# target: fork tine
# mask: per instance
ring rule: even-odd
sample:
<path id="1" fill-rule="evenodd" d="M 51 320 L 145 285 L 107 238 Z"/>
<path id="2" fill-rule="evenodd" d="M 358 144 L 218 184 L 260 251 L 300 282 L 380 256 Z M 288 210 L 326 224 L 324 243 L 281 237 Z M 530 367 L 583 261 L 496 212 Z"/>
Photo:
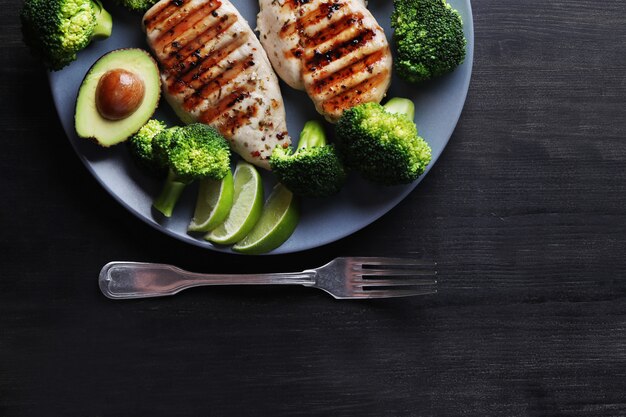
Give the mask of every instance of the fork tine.
<path id="1" fill-rule="evenodd" d="M 437 275 L 437 271 L 433 269 L 415 270 L 417 269 L 365 269 L 353 275 L 363 277 L 373 276 L 382 277 L 386 276 L 390 277 L 413 276 L 430 276 Z"/>
<path id="2" fill-rule="evenodd" d="M 363 291 L 359 291 L 354 294 L 354 298 L 390 298 L 405 297 L 422 295 L 435 294 L 437 293 L 437 289 L 433 287 L 426 289 L 427 288 L 421 289 L 407 290 L 403 289 L 395 290 L 383 290 Z"/>
<path id="3" fill-rule="evenodd" d="M 382 257 L 355 257 L 350 259 L 356 264 L 362 264 L 354 266 L 379 266 L 383 265 L 391 267 L 398 266 L 432 267 L 433 268 L 437 266 L 436 262 L 422 260 L 411 258 Z"/>
<path id="4" fill-rule="evenodd" d="M 385 279 L 381 280 L 364 280 L 353 283 L 356 287 L 379 287 L 383 286 L 388 287 L 401 286 L 399 287 L 408 286 L 421 286 L 436 285 L 437 281 L 433 279 Z"/>

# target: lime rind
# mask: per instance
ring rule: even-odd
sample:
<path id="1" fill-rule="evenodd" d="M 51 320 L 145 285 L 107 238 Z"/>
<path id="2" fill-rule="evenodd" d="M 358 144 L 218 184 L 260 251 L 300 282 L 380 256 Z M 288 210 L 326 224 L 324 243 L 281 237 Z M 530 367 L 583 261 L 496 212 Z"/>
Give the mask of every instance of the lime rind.
<path id="1" fill-rule="evenodd" d="M 237 165 L 234 176 L 234 197 L 231 210 L 225 220 L 211 232 L 205 236 L 205 239 L 215 244 L 226 245 L 234 244 L 244 238 L 253 228 L 261 216 L 263 209 L 263 183 L 260 175 L 254 166 L 246 162 L 240 161 Z"/>
<path id="2" fill-rule="evenodd" d="M 240 241 L 234 245 L 232 249 L 237 252 L 248 254 L 259 254 L 266 253 L 280 246 L 292 235 L 296 228 L 299 221 L 300 213 L 298 200 L 286 187 L 281 184 L 277 184 L 268 198 L 265 204 L 260 218 L 253 229 Z"/>
<path id="3" fill-rule="evenodd" d="M 225 221 L 233 205 L 234 195 L 234 184 L 232 172 L 229 171 L 223 179 L 217 180 L 208 178 L 199 182 L 198 195 L 194 215 L 188 227 L 188 232 L 210 232 Z"/>

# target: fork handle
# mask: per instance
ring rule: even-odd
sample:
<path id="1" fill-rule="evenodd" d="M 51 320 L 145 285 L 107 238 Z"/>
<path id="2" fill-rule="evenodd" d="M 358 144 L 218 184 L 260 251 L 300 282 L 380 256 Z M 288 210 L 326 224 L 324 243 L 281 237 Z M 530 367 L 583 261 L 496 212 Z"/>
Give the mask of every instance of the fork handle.
<path id="1" fill-rule="evenodd" d="M 126 299 L 155 297 L 173 295 L 187 288 L 212 285 L 258 285 L 271 284 L 312 286 L 315 282 L 315 271 L 311 270 L 294 273 L 244 274 L 235 275 L 223 274 L 203 274 L 186 271 L 171 265 L 150 263 L 116 261 L 106 264 L 102 269 L 99 276 L 99 286 L 104 295 L 112 299 Z"/>

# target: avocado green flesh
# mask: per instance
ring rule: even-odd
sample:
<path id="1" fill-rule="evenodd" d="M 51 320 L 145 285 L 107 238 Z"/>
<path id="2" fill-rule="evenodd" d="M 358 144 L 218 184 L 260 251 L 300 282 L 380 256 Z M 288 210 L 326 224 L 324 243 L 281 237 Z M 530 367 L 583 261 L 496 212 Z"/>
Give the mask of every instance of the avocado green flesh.
<path id="1" fill-rule="evenodd" d="M 75 119 L 75 128 L 79 137 L 92 139 L 102 146 L 108 147 L 124 141 L 142 127 L 154 113 L 158 105 L 161 88 L 158 68 L 153 58 L 145 51 L 141 49 L 122 49 L 113 51 L 103 56 L 94 64 L 85 77 L 80 87 L 76 104 Z M 120 120 L 109 120 L 102 117 L 99 112 L 96 105 L 96 91 L 100 79 L 105 73 L 115 69 L 123 69 L 135 73 L 143 80 L 145 89 L 144 98 L 137 110 L 127 117 Z"/>

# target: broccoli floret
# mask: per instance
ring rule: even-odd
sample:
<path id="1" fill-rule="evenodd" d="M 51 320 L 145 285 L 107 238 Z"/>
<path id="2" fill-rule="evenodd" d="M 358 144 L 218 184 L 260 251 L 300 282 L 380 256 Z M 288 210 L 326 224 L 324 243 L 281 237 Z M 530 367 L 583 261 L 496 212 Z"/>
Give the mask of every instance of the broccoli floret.
<path id="1" fill-rule="evenodd" d="M 298 146 L 295 153 L 291 147 L 284 148 L 279 146 L 274 149 L 270 159 L 270 165 L 278 180 L 294 194 L 309 197 L 325 197 L 337 193 L 345 182 L 346 172 L 336 153 L 334 146 L 327 144 L 323 125 L 318 121 L 309 121 L 305 125 L 300 135 Z"/>
<path id="2" fill-rule="evenodd" d="M 182 127 L 163 130 L 153 138 L 152 147 L 156 163 L 161 163 L 168 167 L 168 174 L 161 193 L 153 203 L 155 208 L 169 218 L 184 188 L 193 181 L 205 178 L 220 179 L 226 176 L 230 169 L 230 149 L 227 141 L 219 134 L 217 130 L 204 124 L 197 123 Z"/>
<path id="3" fill-rule="evenodd" d="M 407 81 L 416 83 L 434 78 L 450 72 L 463 62 L 465 58 L 466 40 L 463 31 L 463 23 L 459 13 L 455 10 L 444 0 L 394 0 L 394 10 L 391 17 L 391 24 L 394 30 L 393 37 L 397 53 L 395 64 L 397 74 Z"/>
<path id="4" fill-rule="evenodd" d="M 166 152 L 162 152 L 157 151 L 157 144 L 158 142 L 162 150 L 169 144 L 176 133 L 176 132 L 183 127 L 173 126 L 160 131 L 157 135 L 155 135 L 152 141 L 152 163 L 157 167 L 162 167 L 165 171 L 169 171 L 167 156 Z"/>
<path id="5" fill-rule="evenodd" d="M 166 167 L 163 161 L 157 160 L 153 151 L 153 140 L 157 135 L 166 130 L 166 123 L 155 119 L 151 119 L 136 133 L 128 139 L 128 144 L 131 155 L 139 167 L 152 174 L 159 175 L 166 173 Z"/>
<path id="6" fill-rule="evenodd" d="M 344 112 L 336 127 L 338 148 L 347 167 L 359 172 L 363 177 L 373 182 L 385 185 L 394 185 L 412 182 L 423 173 L 431 158 L 431 150 L 428 144 L 420 137 L 413 121 L 414 113 L 414 103 L 408 99 L 394 98 L 384 106 L 376 103 L 366 103 L 358 105 Z"/>
<path id="7" fill-rule="evenodd" d="M 59 70 L 76 60 L 78 52 L 86 47 L 92 40 L 106 38 L 111 35 L 112 27 L 112 17 L 102 6 L 99 0 L 26 0 L 20 13 L 24 41 L 31 49 L 34 55 L 38 56 L 50 70 Z"/>
<path id="8" fill-rule="evenodd" d="M 118 3 L 132 11 L 141 12 L 145 11 L 151 7 L 160 0 L 117 0 L 117 4 Z"/>

